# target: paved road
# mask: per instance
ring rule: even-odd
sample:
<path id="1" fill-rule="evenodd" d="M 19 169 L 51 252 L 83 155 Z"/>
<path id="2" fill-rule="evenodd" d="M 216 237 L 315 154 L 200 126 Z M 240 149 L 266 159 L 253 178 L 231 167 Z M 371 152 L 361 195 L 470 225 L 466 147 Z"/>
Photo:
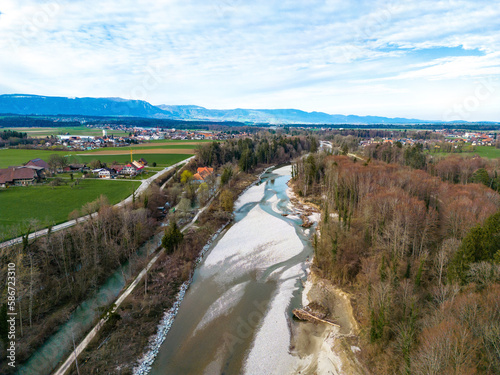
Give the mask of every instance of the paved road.
<path id="1" fill-rule="evenodd" d="M 188 158 L 169 167 L 167 167 L 145 180 L 140 180 L 141 184 L 135 192 L 136 197 L 146 191 L 149 186 L 154 180 L 167 171 L 180 165 L 188 162 L 195 158 L 195 156 L 191 156 L 193 157 Z M 91 215 L 96 215 L 94 214 L 88 215 L 56 225 L 52 227 L 52 232 L 54 232 L 74 226 L 75 224 L 84 222 L 90 219 Z M 8 247 L 22 242 L 22 237 L 19 237 L 0 243 L 0 249 Z M 46 228 L 30 234 L 28 237 L 30 240 L 39 237 L 46 235 L 48 232 L 48 228 Z M 132 202 L 134 193 L 132 194 L 124 200 L 115 205 L 115 207 L 120 207 L 129 203 Z"/>

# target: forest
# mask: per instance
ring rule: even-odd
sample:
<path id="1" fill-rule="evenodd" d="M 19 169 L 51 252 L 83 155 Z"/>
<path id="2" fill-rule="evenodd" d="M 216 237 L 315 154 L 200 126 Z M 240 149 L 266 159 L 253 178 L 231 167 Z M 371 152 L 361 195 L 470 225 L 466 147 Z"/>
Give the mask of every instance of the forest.
<path id="1" fill-rule="evenodd" d="M 436 156 L 426 153 L 422 144 L 417 144 L 410 146 L 403 147 L 400 143 L 396 142 L 393 146 L 389 143 L 372 145 L 367 146 L 364 151 L 364 155 L 370 159 L 374 159 L 381 160 L 387 163 L 394 163 L 425 171 L 432 176 L 436 176 L 451 183 L 459 183 L 463 184 L 472 183 L 479 183 L 489 187 L 496 191 L 500 191 L 500 159 L 487 159 L 479 157 L 463 157 L 454 154 L 446 157 L 440 156 Z"/>
<path id="2" fill-rule="evenodd" d="M 4 130 L 0 132 L 0 148 L 7 146 L 7 145 L 14 146 L 21 144 L 28 144 L 33 143 L 33 140 L 28 138 L 27 133 L 20 132 L 9 130 Z"/>
<path id="3" fill-rule="evenodd" d="M 370 372 L 376 374 L 500 374 L 500 196 L 498 190 L 497 162 L 477 158 L 466 160 L 450 157 L 435 162 L 427 159 L 418 146 L 380 148 L 369 149 L 365 160 L 324 154 L 308 155 L 293 166 L 294 187 L 298 195 L 323 207 L 322 219 L 315 238 L 315 267 L 320 275 L 352 293 L 356 317 L 362 328 L 360 358 Z"/>
<path id="4" fill-rule="evenodd" d="M 145 240 L 151 236 L 155 228 L 150 212 L 143 207 L 120 210 L 109 205 L 104 197 L 81 208 L 83 214 L 98 211 L 94 218 L 64 231 L 55 232 L 35 240 L 29 240 L 25 237 L 22 244 L 1 255 L 3 268 L 9 262 L 16 264 L 17 299 L 16 306 L 19 318 L 18 335 L 19 334 L 17 363 L 21 363 L 55 331 L 59 325 L 68 318 L 73 306 L 81 302 L 107 279 L 110 273 L 131 256 Z M 0 308 L 0 323 L 6 322 L 7 310 L 5 302 Z M 0 331 L 2 342 L 6 342 L 6 328 L 2 325 Z M 2 374 L 7 369 L 1 368 Z"/>

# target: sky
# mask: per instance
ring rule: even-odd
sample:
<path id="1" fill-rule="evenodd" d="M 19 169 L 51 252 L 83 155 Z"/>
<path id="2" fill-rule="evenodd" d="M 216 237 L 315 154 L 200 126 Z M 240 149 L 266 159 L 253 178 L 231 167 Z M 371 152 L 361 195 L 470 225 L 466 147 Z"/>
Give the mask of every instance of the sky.
<path id="1" fill-rule="evenodd" d="M 1 0 L 0 5 L 0 94 L 29 94 L 77 97 L 116 97 L 145 100 L 152 104 L 193 105 L 219 109 L 242 108 L 293 108 L 337 114 L 372 115 L 442 121 L 500 121 L 500 5 L 498 0 L 396 0 L 390 1 L 302 0 L 178 0 Z"/>

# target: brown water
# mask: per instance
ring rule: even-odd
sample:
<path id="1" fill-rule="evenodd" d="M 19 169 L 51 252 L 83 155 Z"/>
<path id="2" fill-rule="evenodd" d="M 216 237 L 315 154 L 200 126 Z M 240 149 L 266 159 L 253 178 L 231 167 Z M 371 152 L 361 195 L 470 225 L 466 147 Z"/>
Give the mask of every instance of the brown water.
<path id="1" fill-rule="evenodd" d="M 280 374 L 293 372 L 297 358 L 290 354 L 290 330 L 293 323 L 291 310 L 301 304 L 302 281 L 306 278 L 304 262 L 312 253 L 309 238 L 309 231 L 300 227 L 301 221 L 296 217 L 285 217 L 280 214 L 290 212 L 289 200 L 286 194 L 290 168 L 286 167 L 264 175 L 262 185 L 253 187 L 243 194 L 235 211 L 236 222 L 218 240 L 198 268 L 173 324 L 152 367 L 151 374 Z"/>

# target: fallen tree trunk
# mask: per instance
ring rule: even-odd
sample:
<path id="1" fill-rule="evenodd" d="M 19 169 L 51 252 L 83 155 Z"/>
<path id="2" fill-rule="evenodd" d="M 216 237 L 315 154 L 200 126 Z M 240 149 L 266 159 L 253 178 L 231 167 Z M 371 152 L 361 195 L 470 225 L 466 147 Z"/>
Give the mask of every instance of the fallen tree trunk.
<path id="1" fill-rule="evenodd" d="M 322 322 L 336 327 L 340 327 L 339 325 L 328 319 L 324 319 L 317 316 L 312 312 L 307 311 L 303 309 L 294 309 L 292 312 L 298 319 L 311 322 L 314 323 Z"/>

